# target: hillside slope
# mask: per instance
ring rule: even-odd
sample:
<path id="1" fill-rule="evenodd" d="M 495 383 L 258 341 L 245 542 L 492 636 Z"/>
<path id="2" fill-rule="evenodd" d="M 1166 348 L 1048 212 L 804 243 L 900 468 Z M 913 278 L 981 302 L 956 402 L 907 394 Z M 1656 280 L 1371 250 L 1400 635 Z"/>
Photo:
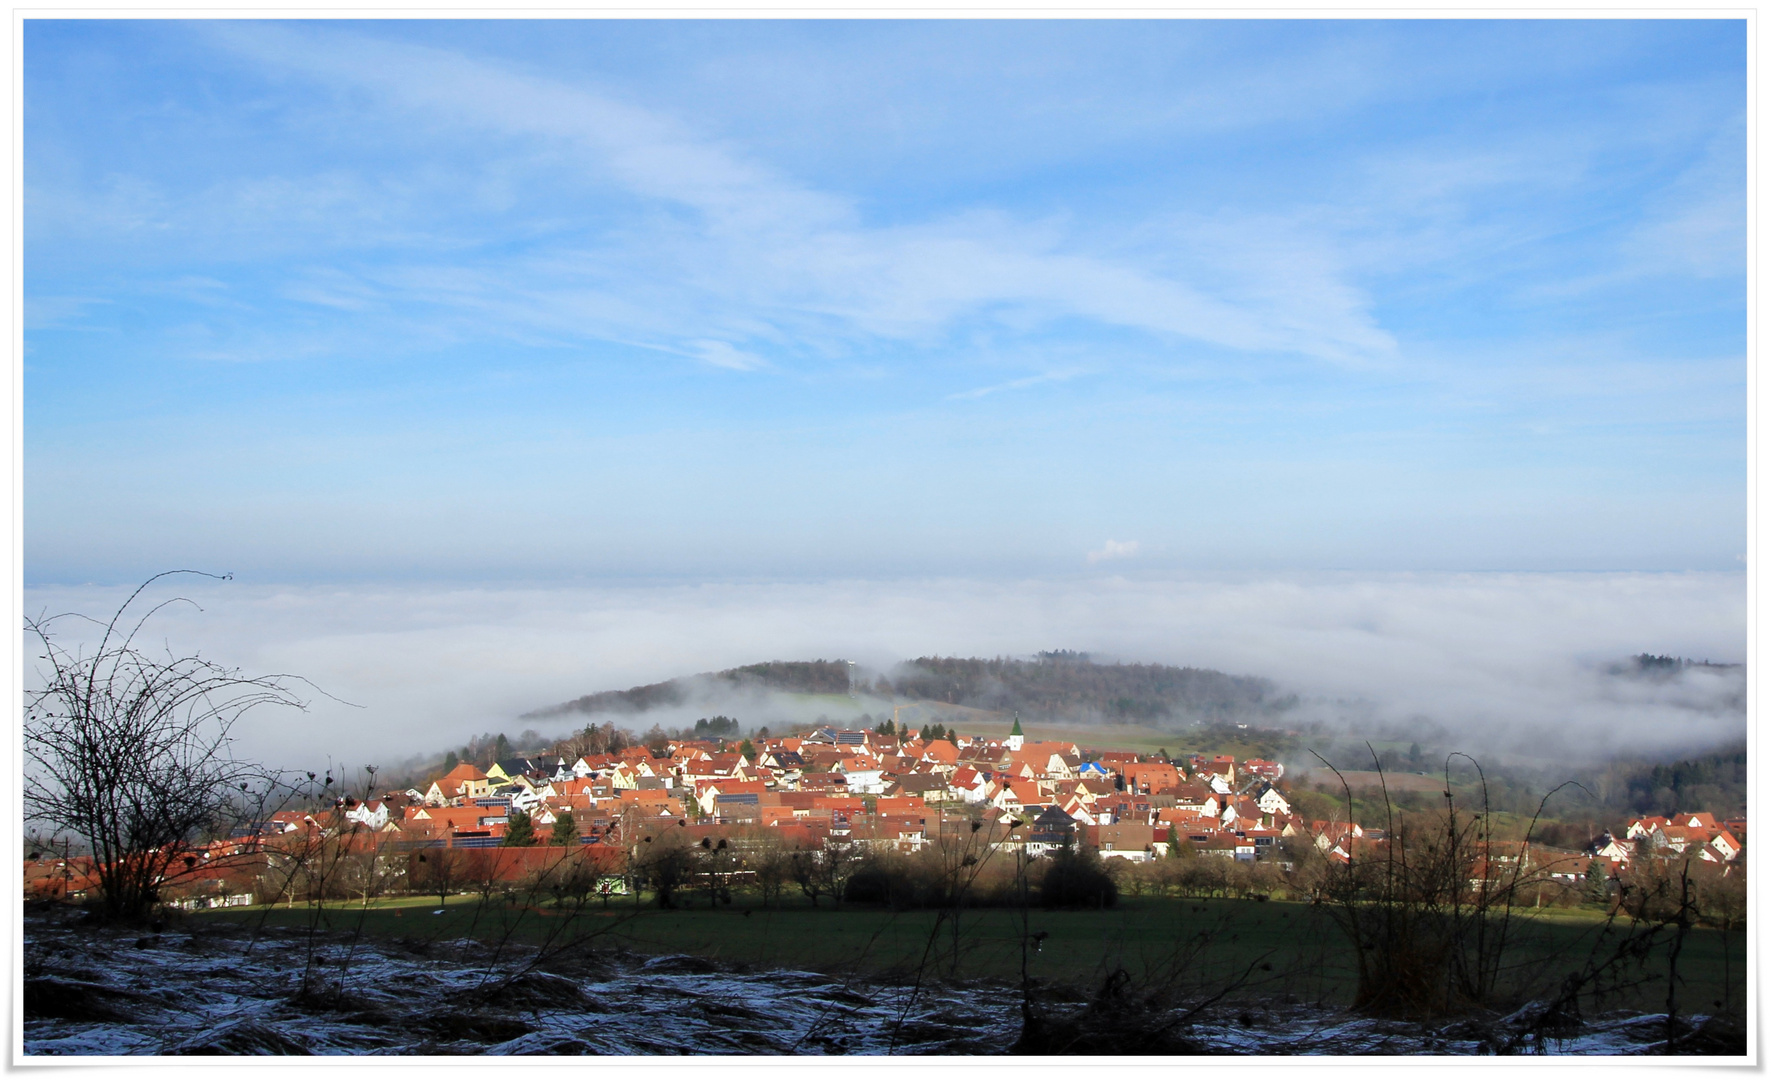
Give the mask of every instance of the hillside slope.
<path id="1" fill-rule="evenodd" d="M 925 702 L 992 711 L 1016 710 L 1030 719 L 1146 724 L 1173 721 L 1215 721 L 1268 718 L 1294 705 L 1295 695 L 1281 694 L 1270 680 L 1196 668 L 1149 664 L 1103 664 L 1077 653 L 1045 653 L 1034 659 L 922 657 L 875 676 L 858 678 L 852 689 L 861 694 L 897 702 Z M 725 692 L 771 692 L 791 694 L 847 693 L 851 690 L 849 665 L 843 660 L 773 661 L 614 691 L 599 692 L 526 714 L 523 720 L 574 714 L 636 714 L 707 700 Z"/>
<path id="2" fill-rule="evenodd" d="M 846 693 L 849 689 L 849 665 L 843 661 L 771 661 L 710 673 L 704 673 L 618 691 L 599 692 L 524 714 L 521 719 L 549 718 L 570 714 L 640 714 L 654 709 L 677 706 L 723 691 L 770 691 L 807 694 Z"/>

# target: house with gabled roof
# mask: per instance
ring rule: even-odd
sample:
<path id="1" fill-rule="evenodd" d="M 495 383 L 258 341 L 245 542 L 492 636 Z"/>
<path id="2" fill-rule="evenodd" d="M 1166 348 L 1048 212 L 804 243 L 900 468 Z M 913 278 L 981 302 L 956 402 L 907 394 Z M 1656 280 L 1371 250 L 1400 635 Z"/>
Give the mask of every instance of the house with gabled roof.
<path id="1" fill-rule="evenodd" d="M 529 811 L 547 800 L 556 798 L 558 793 L 551 780 L 546 780 L 540 783 L 526 780 L 523 790 L 509 792 L 513 808 Z"/>
<path id="2" fill-rule="evenodd" d="M 1310 823 L 1310 830 L 1314 834 L 1318 848 L 1325 851 L 1337 846 L 1348 848 L 1350 839 L 1363 837 L 1365 831 L 1355 822 L 1340 822 L 1315 820 Z"/>
<path id="3" fill-rule="evenodd" d="M 1160 826 L 1173 826 L 1184 830 L 1200 826 L 1217 827 L 1219 823 L 1215 815 L 1201 813 L 1197 809 L 1186 807 L 1175 806 L 1158 809 L 1156 813 L 1156 823 Z"/>
<path id="4" fill-rule="evenodd" d="M 1019 750 L 1010 752 L 1010 762 L 1017 764 L 1024 762 L 1032 766 L 1035 776 L 1060 780 L 1074 780 L 1082 763 L 1075 744 L 1049 740 L 1025 742 Z"/>
<path id="5" fill-rule="evenodd" d="M 1592 856 L 1567 853 L 1540 860 L 1535 872 L 1552 881 L 1568 886 L 1579 886 L 1584 884 L 1589 869 L 1594 860 Z M 1601 867 L 1605 865 L 1601 859 Z"/>
<path id="6" fill-rule="evenodd" d="M 770 768 L 787 772 L 795 772 L 803 769 L 806 763 L 804 758 L 796 751 L 788 750 L 784 748 L 777 748 L 762 753 L 759 760 L 762 765 Z"/>
<path id="7" fill-rule="evenodd" d="M 1634 853 L 1631 845 L 1619 840 L 1607 831 L 1589 843 L 1585 853 L 1591 856 L 1603 858 L 1619 864 L 1627 863 Z"/>
<path id="8" fill-rule="evenodd" d="M 960 752 L 957 746 L 943 739 L 933 740 L 924 746 L 920 755 L 921 760 L 927 761 L 948 769 L 958 764 Z"/>
<path id="9" fill-rule="evenodd" d="M 920 818 L 901 815 L 874 815 L 870 817 L 858 818 L 851 823 L 849 837 L 851 842 L 863 847 L 877 850 L 913 853 L 928 845 L 925 825 Z"/>
<path id="10" fill-rule="evenodd" d="M 1299 837 L 1307 837 L 1312 835 L 1309 828 L 1309 822 L 1300 815 L 1293 813 L 1281 819 L 1276 819 L 1275 824 L 1279 829 L 1281 836 L 1286 838 Z"/>
<path id="11" fill-rule="evenodd" d="M 1214 856 L 1234 860 L 1239 856 L 1239 838 L 1228 832 L 1218 831 L 1209 835 L 1203 843 L 1195 843 L 1201 855 Z M 1343 860 L 1346 854 L 1337 847 L 1329 852 L 1331 858 L 1338 854 Z"/>
<path id="12" fill-rule="evenodd" d="M 1240 836 L 1248 845 L 1252 845 L 1254 854 L 1258 857 L 1264 857 L 1277 850 L 1282 833 L 1277 829 L 1258 827 L 1251 827 L 1241 831 Z"/>
<path id="13" fill-rule="evenodd" d="M 1072 816 L 1058 807 L 1049 806 L 1041 809 L 1031 822 L 1025 849 L 1030 856 L 1038 857 L 1074 843 L 1077 823 Z"/>
<path id="14" fill-rule="evenodd" d="M 1127 788 L 1146 794 L 1166 793 L 1181 786 L 1181 779 L 1177 770 L 1170 764 L 1162 762 L 1141 762 L 1125 765 L 1122 772 Z"/>
<path id="15" fill-rule="evenodd" d="M 572 776 L 579 779 L 606 775 L 620 764 L 620 758 L 610 753 L 600 755 L 586 755 L 579 758 L 571 767 Z"/>
<path id="16" fill-rule="evenodd" d="M 756 780 L 747 781 L 724 777 L 715 777 L 699 780 L 692 796 L 703 815 L 714 816 L 722 805 L 736 801 L 741 801 L 753 806 L 758 804 L 758 797 L 766 793 L 766 783 Z"/>
<path id="17" fill-rule="evenodd" d="M 486 775 L 495 787 L 524 778 L 541 775 L 545 770 L 529 759 L 525 758 L 508 758 L 495 761 L 486 771 Z"/>
<path id="18" fill-rule="evenodd" d="M 1647 841 L 1651 848 L 1664 849 L 1681 854 L 1694 844 L 1702 844 L 1708 839 L 1702 830 L 1669 824 L 1659 826 L 1649 835 Z"/>
<path id="19" fill-rule="evenodd" d="M 885 796 L 913 798 L 923 803 L 939 803 L 958 798 L 950 790 L 944 778 L 932 773 L 911 773 L 890 778 L 884 792 Z"/>
<path id="20" fill-rule="evenodd" d="M 1124 822 L 1116 824 L 1100 824 L 1084 829 L 1091 846 L 1095 847 L 1103 858 L 1118 858 L 1133 862 L 1141 862 L 1150 860 L 1155 834 L 1154 829 L 1147 823 Z"/>
<path id="21" fill-rule="evenodd" d="M 1648 816 L 1631 821 L 1625 834 L 1626 839 L 1633 840 L 1639 840 L 1646 839 L 1655 829 L 1672 823 L 1668 818 L 1657 816 Z"/>
<path id="22" fill-rule="evenodd" d="M 1729 862 L 1737 858 L 1743 849 L 1741 842 L 1725 829 L 1718 829 L 1713 837 L 1704 845 L 1700 857 L 1707 861 L 1718 862 Z"/>
<path id="23" fill-rule="evenodd" d="M 968 767 L 956 769 L 949 781 L 950 786 L 963 802 L 974 805 L 984 802 L 989 796 L 990 790 L 988 781 L 984 773 Z"/>
<path id="24" fill-rule="evenodd" d="M 1099 819 L 1095 816 L 1091 805 L 1085 802 L 1076 795 L 1072 794 L 1056 805 L 1076 823 L 1082 825 L 1090 825 L 1097 824 Z M 1108 820 L 1112 819 L 1109 813 Z"/>
<path id="25" fill-rule="evenodd" d="M 1174 798 L 1176 807 L 1199 814 L 1215 817 L 1222 812 L 1225 804 L 1224 796 L 1199 783 L 1188 783 L 1180 786 L 1170 793 Z"/>
<path id="26" fill-rule="evenodd" d="M 1226 828 L 1237 830 L 1269 824 L 1272 820 L 1272 815 L 1265 813 L 1253 799 L 1231 799 L 1220 816 L 1220 820 Z"/>
<path id="27" fill-rule="evenodd" d="M 487 796 L 490 790 L 490 782 L 487 775 L 471 764 L 463 762 L 432 784 L 424 799 L 427 804 L 440 806 L 457 801 Z"/>
<path id="28" fill-rule="evenodd" d="M 879 794 L 884 792 L 885 788 L 883 773 L 878 763 L 871 758 L 860 756 L 847 756 L 838 763 L 838 770 L 844 775 L 847 788 L 851 793 L 862 794 Z"/>
<path id="29" fill-rule="evenodd" d="M 1276 817 L 1289 815 L 1291 811 L 1290 803 L 1276 787 L 1269 782 L 1261 782 L 1251 793 L 1254 802 L 1264 814 Z"/>
<path id="30" fill-rule="evenodd" d="M 1016 785 L 1006 779 L 993 779 L 989 785 L 986 804 L 997 810 L 1012 813 L 1020 811 L 1025 803 L 1022 793 L 1016 790 Z M 1023 783 L 1022 788 L 1029 792 L 1036 790 L 1035 785 Z"/>
<path id="31" fill-rule="evenodd" d="M 387 825 L 390 817 L 389 807 L 385 802 L 378 800 L 369 800 L 347 808 L 344 813 L 345 819 L 377 831 Z"/>

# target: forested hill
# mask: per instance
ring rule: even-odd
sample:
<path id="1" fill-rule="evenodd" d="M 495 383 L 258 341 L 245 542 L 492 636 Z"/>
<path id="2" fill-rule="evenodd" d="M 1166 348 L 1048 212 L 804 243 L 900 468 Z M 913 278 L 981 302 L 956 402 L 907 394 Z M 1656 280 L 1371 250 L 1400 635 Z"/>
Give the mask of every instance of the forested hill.
<path id="1" fill-rule="evenodd" d="M 847 662 L 821 660 L 809 661 L 771 661 L 635 687 L 626 690 L 600 692 L 525 714 L 523 719 L 544 718 L 574 713 L 595 714 L 605 713 L 636 714 L 653 709 L 681 705 L 718 690 L 768 690 L 790 693 L 846 693 L 850 687 Z"/>
<path id="2" fill-rule="evenodd" d="M 1281 695 L 1269 680 L 1196 668 L 1138 664 L 1097 664 L 1084 654 L 1057 651 L 1029 660 L 925 657 L 899 665 L 888 673 L 857 679 L 854 691 L 887 700 L 929 701 L 989 710 L 1017 710 L 1029 719 L 1097 720 L 1131 722 L 1242 720 L 1271 716 L 1295 703 L 1295 695 Z M 769 691 L 807 694 L 848 693 L 850 666 L 842 660 L 767 662 L 617 691 L 601 692 L 526 714 L 524 720 L 574 714 L 636 714 L 710 700 L 725 691 Z"/>
<path id="3" fill-rule="evenodd" d="M 884 682 L 897 696 L 988 709 L 1015 709 L 1032 719 L 1094 719 L 1137 723 L 1170 720 L 1222 720 L 1268 716 L 1295 704 L 1295 695 L 1280 694 L 1274 683 L 1259 677 L 1229 675 L 1214 670 L 1151 664 L 1096 664 L 1085 653 L 1043 653 L 1035 660 L 924 657 L 899 666 Z"/>

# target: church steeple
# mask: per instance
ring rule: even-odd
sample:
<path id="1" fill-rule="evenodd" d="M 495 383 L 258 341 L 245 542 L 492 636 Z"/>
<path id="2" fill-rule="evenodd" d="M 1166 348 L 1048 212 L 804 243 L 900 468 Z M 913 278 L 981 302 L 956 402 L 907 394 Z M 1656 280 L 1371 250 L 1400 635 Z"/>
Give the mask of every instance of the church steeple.
<path id="1" fill-rule="evenodd" d="M 1018 710 L 1014 715 L 1014 723 L 1006 743 L 1007 747 L 1011 750 L 1018 751 L 1024 745 L 1024 734 L 1018 719 Z"/>

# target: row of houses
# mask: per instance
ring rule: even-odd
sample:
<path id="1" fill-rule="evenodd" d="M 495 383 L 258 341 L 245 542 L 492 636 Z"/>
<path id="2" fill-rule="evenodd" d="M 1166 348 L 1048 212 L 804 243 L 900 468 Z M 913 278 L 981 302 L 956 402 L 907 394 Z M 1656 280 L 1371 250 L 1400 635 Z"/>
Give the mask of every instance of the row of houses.
<path id="1" fill-rule="evenodd" d="M 537 829 L 549 830 L 568 813 L 581 843 L 608 842 L 624 822 L 645 821 L 801 827 L 826 835 L 911 850 L 935 841 L 955 814 L 1033 826 L 1014 841 L 1041 851 L 1057 844 L 1061 833 L 1114 857 L 1134 860 L 1164 857 L 1175 845 L 1189 844 L 1199 853 L 1246 860 L 1261 858 L 1290 838 L 1307 838 L 1336 861 L 1352 861 L 1366 835 L 1355 823 L 1304 820 L 1294 813 L 1282 785 L 1283 766 L 1266 760 L 1197 755 L 1175 760 L 1121 749 L 1086 755 L 1073 741 L 1028 740 L 1017 723 L 1008 738 L 904 739 L 874 731 L 821 728 L 803 736 L 760 740 L 742 750 L 707 740 L 678 740 L 657 753 L 640 746 L 605 755 L 500 761 L 483 771 L 464 763 L 429 785 L 350 808 L 346 817 L 377 830 L 398 830 L 414 843 L 485 847 L 502 843 L 512 811 L 526 812 Z M 1703 814 L 1633 822 L 1621 841 L 1604 835 L 1583 855 L 1622 864 L 1635 854 L 1636 840 L 1677 855 L 1695 844 L 1706 861 L 1732 861 L 1743 851 L 1744 822 L 1721 823 Z"/>
<path id="2" fill-rule="evenodd" d="M 1684 855 L 1694 850 L 1703 861 L 1722 863 L 1735 861 L 1744 852 L 1747 822 L 1744 818 L 1719 821 L 1709 812 L 1674 813 L 1671 817 L 1650 816 L 1633 820 L 1624 832 L 1623 839 L 1652 854 Z M 1606 834 L 1606 842 L 1594 853 L 1628 861 L 1631 847 Z"/>
<path id="3" fill-rule="evenodd" d="M 1295 813 L 1277 762 L 1198 755 L 1177 759 L 1122 750 L 1086 753 L 1073 741 L 1028 739 L 1017 722 L 1008 738 L 923 739 L 825 727 L 802 736 L 763 739 L 737 747 L 708 740 L 677 740 L 657 752 L 642 746 L 595 756 L 506 759 L 483 770 L 464 762 L 422 788 L 384 792 L 366 801 L 340 800 L 333 813 L 285 811 L 191 853 L 196 865 L 337 833 L 342 826 L 403 848 L 496 848 L 505 845 L 514 813 L 526 815 L 538 839 L 609 851 L 630 850 L 641 836 L 674 827 L 723 838 L 755 828 L 791 847 L 818 851 L 835 842 L 853 850 L 916 852 L 987 824 L 987 841 L 1038 856 L 1072 843 L 1094 848 L 1104 857 L 1137 862 L 1168 857 L 1183 846 L 1200 855 L 1250 862 L 1276 856 L 1291 840 L 1313 845 L 1341 865 L 1383 850 L 1388 838 L 1346 821 L 1308 820 Z M 1555 873 L 1585 874 L 1592 858 L 1613 869 L 1643 854 L 1691 852 L 1710 862 L 1732 862 L 1744 851 L 1745 823 L 1696 813 L 1634 820 L 1620 837 L 1605 833 L 1583 852 L 1538 851 L 1555 862 Z M 1520 856 L 1502 846 L 1482 852 L 1483 865 L 1504 866 Z"/>
<path id="4" fill-rule="evenodd" d="M 1027 740 L 1018 723 L 1007 739 L 902 739 L 877 732 L 823 728 L 805 736 L 763 740 L 748 753 L 708 741 L 681 740 L 657 754 L 641 746 L 599 756 L 499 762 L 483 771 L 465 763 L 427 786 L 351 807 L 346 816 L 375 830 L 394 829 L 455 846 L 500 842 L 512 812 L 522 811 L 536 827 L 550 828 L 568 812 L 584 843 L 600 841 L 622 820 L 647 819 L 761 825 L 808 824 L 844 837 L 856 829 L 891 832 L 900 847 L 929 842 L 912 827 L 934 820 L 937 835 L 945 815 L 986 816 L 1005 826 L 1018 821 L 1108 832 L 1094 845 L 1128 859 L 1160 857 L 1172 843 L 1190 843 L 1210 853 L 1250 857 L 1301 826 L 1276 782 L 1284 768 L 1269 761 L 1197 757 L 1181 762 L 1121 750 L 1086 756 L 1075 742 Z"/>

